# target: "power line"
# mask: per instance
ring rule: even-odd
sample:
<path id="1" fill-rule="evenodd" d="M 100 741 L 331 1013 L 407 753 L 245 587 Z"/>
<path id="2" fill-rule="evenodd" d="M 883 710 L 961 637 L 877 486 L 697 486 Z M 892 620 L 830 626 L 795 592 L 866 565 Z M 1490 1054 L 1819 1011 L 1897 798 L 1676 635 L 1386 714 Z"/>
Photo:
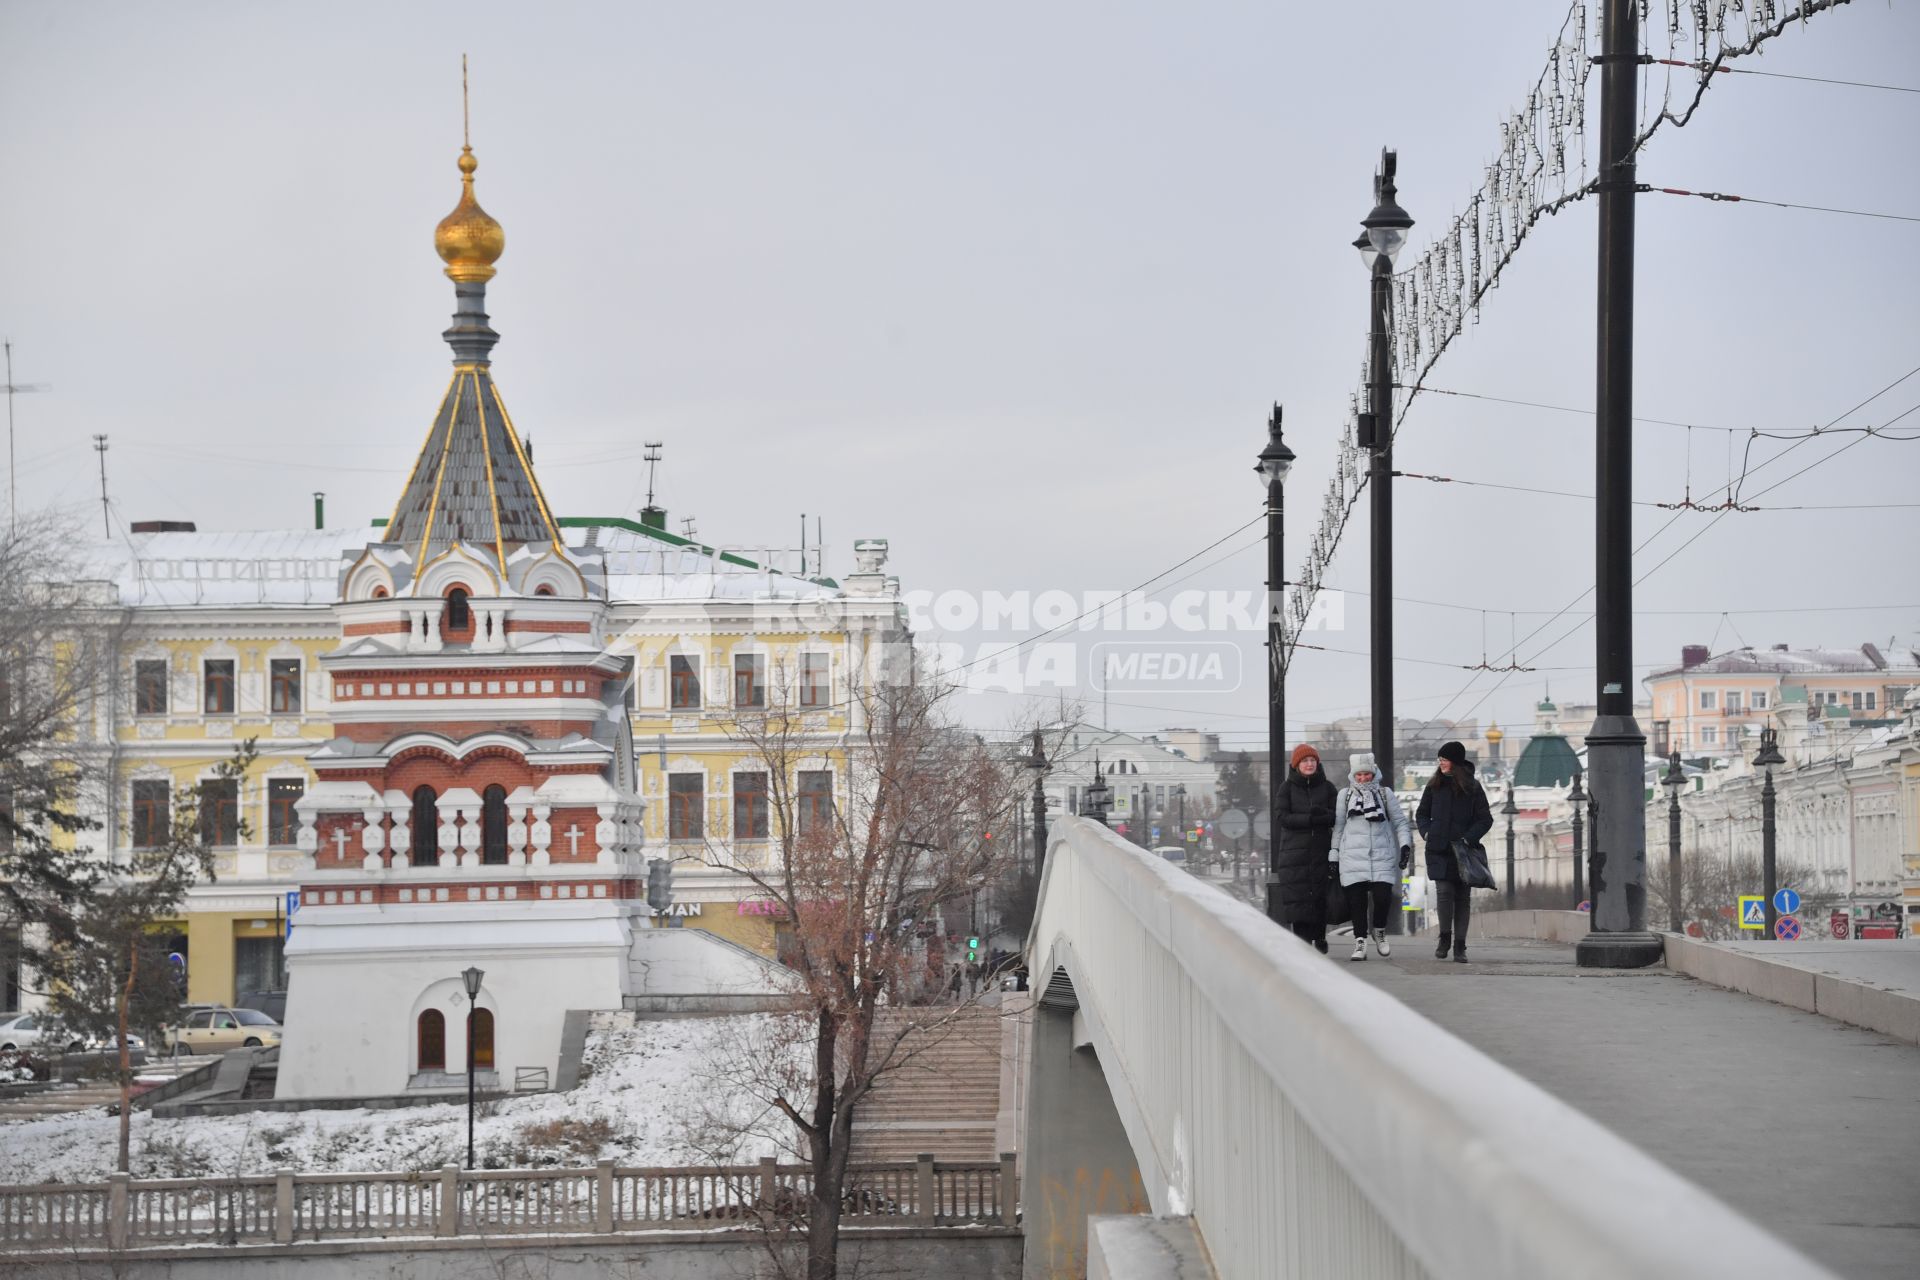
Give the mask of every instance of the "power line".
<path id="1" fill-rule="evenodd" d="M 1669 59 L 1648 58 L 1642 59 L 1645 64 L 1670 66 L 1714 73 L 1738 74 L 1886 91 L 1920 94 L 1920 88 L 1777 72 L 1760 71 L 1754 69 L 1719 66 L 1701 62 L 1687 62 Z"/>
<path id="2" fill-rule="evenodd" d="M 1645 193 L 1654 193 L 1699 198 L 1715 202 L 1756 204 L 1782 208 L 1906 222 L 1920 222 L 1920 216 L 1812 205 L 1716 192 L 1706 192 L 1638 184 L 1636 190 Z"/>

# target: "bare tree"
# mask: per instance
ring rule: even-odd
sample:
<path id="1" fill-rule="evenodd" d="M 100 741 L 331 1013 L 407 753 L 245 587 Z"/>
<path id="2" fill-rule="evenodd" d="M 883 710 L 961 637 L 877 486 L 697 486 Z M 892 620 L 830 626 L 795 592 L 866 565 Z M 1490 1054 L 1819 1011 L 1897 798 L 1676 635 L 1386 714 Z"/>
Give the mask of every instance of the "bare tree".
<path id="1" fill-rule="evenodd" d="M 54 1020 L 67 1031 L 117 1047 L 116 1074 L 120 1095 L 117 1170 L 129 1173 L 132 1066 L 128 1035 L 134 1027 L 147 1032 L 175 1023 L 184 997 L 167 962 L 167 947 L 158 927 L 180 915 L 189 889 L 199 878 L 213 879 L 213 844 L 244 840 L 249 828 L 237 812 L 222 815 L 211 801 L 229 784 L 237 788 L 256 756 L 251 738 L 206 781 L 176 794 L 164 838 L 151 848 L 134 848 L 127 865 L 96 881 L 84 906 L 75 916 L 72 936 L 46 959 Z"/>
<path id="2" fill-rule="evenodd" d="M 946 904 L 964 902 L 1002 876 L 1011 840 L 985 838 L 1018 814 L 1023 788 L 1002 754 L 959 725 L 948 711 L 954 687 L 912 680 L 851 679 L 845 711 L 856 728 L 841 737 L 806 723 L 818 709 L 795 706 L 778 671 L 772 710 L 738 713 L 731 730 L 765 771 L 767 838 L 764 845 L 736 838 L 730 845 L 709 844 L 709 861 L 755 882 L 786 916 L 787 935 L 782 958 L 798 974 L 797 1019 L 805 1043 L 804 1070 L 792 1070 L 785 1052 L 768 1053 L 768 1101 L 795 1129 L 811 1176 L 803 1214 L 807 1280 L 833 1280 L 839 1273 L 840 1223 L 850 1195 L 848 1173 L 856 1113 L 883 1077 L 929 1046 L 928 1028 L 961 1012 L 959 1004 L 922 1019 L 882 1019 L 882 1009 L 910 1003 L 926 993 L 928 965 L 919 935 Z M 765 848 L 764 860 L 743 856 L 748 848 Z"/>

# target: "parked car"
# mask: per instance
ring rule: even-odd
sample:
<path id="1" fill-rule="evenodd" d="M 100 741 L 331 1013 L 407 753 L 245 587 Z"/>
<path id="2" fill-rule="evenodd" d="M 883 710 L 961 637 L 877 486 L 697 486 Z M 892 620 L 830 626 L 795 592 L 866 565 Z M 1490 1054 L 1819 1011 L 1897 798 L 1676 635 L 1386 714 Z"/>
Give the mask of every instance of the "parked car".
<path id="1" fill-rule="evenodd" d="M 86 1036 L 69 1031 L 49 1044 L 46 1038 L 54 1029 L 48 1016 L 42 1013 L 7 1015 L 0 1019 L 0 1051 L 33 1047 L 46 1051 L 79 1052 L 112 1048 L 116 1042 L 112 1037 L 103 1038 Z M 127 1039 L 130 1050 L 137 1052 L 144 1050 L 144 1039 L 129 1032 Z"/>
<path id="2" fill-rule="evenodd" d="M 47 1016 L 39 1013 L 12 1014 L 0 1022 L 0 1050 L 35 1048 L 46 1050 L 64 1049 L 75 1053 L 86 1048 L 85 1039 L 77 1036 L 70 1036 L 64 1045 L 43 1043 L 45 1037 L 51 1029 Z"/>
<path id="3" fill-rule="evenodd" d="M 256 991 L 242 993 L 235 1004 L 234 1008 L 255 1010 L 265 1014 L 276 1022 L 284 1023 L 285 1010 L 287 995 L 285 991 Z"/>
<path id="4" fill-rule="evenodd" d="M 190 1007 L 180 1025 L 170 1033 L 169 1044 L 180 1051 L 195 1054 L 217 1054 L 244 1047 L 276 1047 L 281 1043 L 282 1029 L 279 1023 L 258 1010 L 220 1006 Z"/>
<path id="5" fill-rule="evenodd" d="M 1169 845 L 1156 847 L 1151 851 L 1169 861 L 1185 863 L 1187 852 L 1184 846 Z"/>

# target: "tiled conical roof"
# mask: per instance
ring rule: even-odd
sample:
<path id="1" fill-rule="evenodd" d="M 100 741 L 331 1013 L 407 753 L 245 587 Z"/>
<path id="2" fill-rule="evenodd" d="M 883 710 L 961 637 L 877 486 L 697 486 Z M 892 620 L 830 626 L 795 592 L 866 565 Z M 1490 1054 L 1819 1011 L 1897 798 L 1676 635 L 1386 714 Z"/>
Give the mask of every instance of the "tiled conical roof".
<path id="1" fill-rule="evenodd" d="M 513 544 L 562 540 L 525 451 L 486 366 L 458 367 L 382 540 L 407 546 L 414 554 L 414 565 L 424 565 L 456 540 L 495 551 L 502 563 Z"/>

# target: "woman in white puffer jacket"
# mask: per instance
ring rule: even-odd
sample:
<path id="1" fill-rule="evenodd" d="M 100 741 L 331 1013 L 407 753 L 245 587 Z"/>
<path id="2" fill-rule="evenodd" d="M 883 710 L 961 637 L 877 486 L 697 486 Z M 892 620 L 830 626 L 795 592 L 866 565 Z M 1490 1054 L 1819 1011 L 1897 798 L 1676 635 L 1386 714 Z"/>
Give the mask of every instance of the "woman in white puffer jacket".
<path id="1" fill-rule="evenodd" d="M 1384 927 L 1393 904 L 1392 885 L 1397 873 L 1411 862 L 1411 836 L 1409 823 L 1392 790 L 1377 781 L 1377 765 L 1371 752 L 1350 756 L 1349 785 L 1340 790 L 1335 807 L 1335 823 L 1329 861 L 1336 863 L 1352 920 L 1355 946 L 1349 961 L 1365 961 L 1368 936 L 1382 958 L 1391 954 Z"/>

